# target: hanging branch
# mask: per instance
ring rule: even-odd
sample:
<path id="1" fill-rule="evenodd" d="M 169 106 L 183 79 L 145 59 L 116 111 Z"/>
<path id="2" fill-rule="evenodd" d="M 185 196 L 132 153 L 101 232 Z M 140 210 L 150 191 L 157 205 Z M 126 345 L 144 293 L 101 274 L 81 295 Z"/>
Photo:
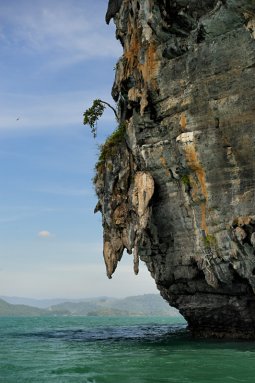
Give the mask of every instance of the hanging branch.
<path id="1" fill-rule="evenodd" d="M 104 104 L 110 108 L 111 108 L 115 115 L 117 121 L 119 122 L 119 120 L 116 109 L 111 105 L 107 102 L 99 99 L 98 101 L 99 101 L 103 104 Z"/>

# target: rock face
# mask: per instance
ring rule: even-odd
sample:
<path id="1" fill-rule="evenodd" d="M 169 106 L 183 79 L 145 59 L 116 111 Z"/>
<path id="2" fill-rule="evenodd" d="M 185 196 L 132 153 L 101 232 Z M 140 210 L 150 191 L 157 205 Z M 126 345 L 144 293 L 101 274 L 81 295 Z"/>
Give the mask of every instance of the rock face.
<path id="1" fill-rule="evenodd" d="M 119 103 L 119 116 L 126 124 L 125 138 L 116 148 L 116 154 L 108 158 L 98 170 L 96 180 L 96 189 L 99 199 L 98 209 L 102 210 L 104 233 L 104 254 L 108 277 L 112 275 L 125 249 L 134 255 L 134 271 L 138 273 L 138 257 L 145 262 L 162 295 L 170 304 L 179 309 L 188 322 L 190 330 L 196 335 L 243 338 L 255 337 L 255 110 L 255 0 L 175 0 L 124 0 L 115 2 L 115 11 L 108 10 L 108 23 L 113 16 L 116 26 L 116 35 L 123 47 L 123 55 L 117 64 L 116 76 L 112 91 L 113 98 Z"/>

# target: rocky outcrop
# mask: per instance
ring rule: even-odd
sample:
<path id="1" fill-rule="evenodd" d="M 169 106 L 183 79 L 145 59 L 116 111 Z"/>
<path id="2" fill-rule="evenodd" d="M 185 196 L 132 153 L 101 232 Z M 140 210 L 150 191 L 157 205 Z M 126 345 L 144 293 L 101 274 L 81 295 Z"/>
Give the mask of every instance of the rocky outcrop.
<path id="1" fill-rule="evenodd" d="M 108 23 L 113 16 L 116 26 L 116 35 L 123 47 L 123 55 L 117 64 L 116 75 L 112 91 L 113 98 L 118 102 L 120 118 L 126 122 L 125 138 L 116 149 L 116 155 L 106 158 L 96 177 L 96 189 L 99 199 L 98 208 L 102 211 L 104 232 L 104 254 L 108 277 L 112 275 L 125 249 L 134 255 L 135 272 L 138 272 L 138 256 L 145 262 L 163 297 L 187 319 L 191 331 L 196 335 L 243 338 L 255 337 L 255 112 L 254 105 L 255 87 L 255 0 L 202 0 L 198 1 L 176 0 L 124 0 L 118 3 L 114 12 L 108 11 Z"/>

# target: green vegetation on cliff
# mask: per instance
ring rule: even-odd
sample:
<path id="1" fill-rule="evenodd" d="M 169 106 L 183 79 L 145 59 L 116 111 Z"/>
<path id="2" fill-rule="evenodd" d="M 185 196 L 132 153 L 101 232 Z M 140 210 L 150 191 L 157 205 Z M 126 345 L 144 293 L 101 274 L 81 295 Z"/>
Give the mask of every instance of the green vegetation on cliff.
<path id="1" fill-rule="evenodd" d="M 114 156 L 118 151 L 118 145 L 122 142 L 123 142 L 125 134 L 126 126 L 125 122 L 124 122 L 120 124 L 119 124 L 118 128 L 107 138 L 104 144 L 100 146 L 100 151 L 98 161 L 96 165 L 96 169 L 99 170 L 102 165 L 103 164 L 104 164 L 106 160 Z"/>

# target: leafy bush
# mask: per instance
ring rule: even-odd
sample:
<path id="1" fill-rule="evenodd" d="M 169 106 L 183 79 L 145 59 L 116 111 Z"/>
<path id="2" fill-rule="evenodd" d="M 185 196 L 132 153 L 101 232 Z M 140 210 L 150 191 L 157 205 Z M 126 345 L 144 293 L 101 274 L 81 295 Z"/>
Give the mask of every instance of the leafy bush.
<path id="1" fill-rule="evenodd" d="M 86 110 L 83 114 L 83 124 L 85 125 L 89 125 L 91 129 L 91 131 L 94 137 L 95 138 L 97 134 L 97 123 L 99 119 L 103 114 L 104 111 L 106 107 L 107 106 L 112 109 L 114 113 L 117 120 L 118 122 L 118 118 L 116 110 L 108 103 L 100 99 L 95 99 L 93 102 L 92 106 Z"/>
<path id="2" fill-rule="evenodd" d="M 102 164 L 109 158 L 114 156 L 116 153 L 118 145 L 119 144 L 124 140 L 125 133 L 126 127 L 126 123 L 122 122 L 118 127 L 106 140 L 104 144 L 100 146 L 100 151 L 99 158 L 96 167 L 98 170 Z"/>

